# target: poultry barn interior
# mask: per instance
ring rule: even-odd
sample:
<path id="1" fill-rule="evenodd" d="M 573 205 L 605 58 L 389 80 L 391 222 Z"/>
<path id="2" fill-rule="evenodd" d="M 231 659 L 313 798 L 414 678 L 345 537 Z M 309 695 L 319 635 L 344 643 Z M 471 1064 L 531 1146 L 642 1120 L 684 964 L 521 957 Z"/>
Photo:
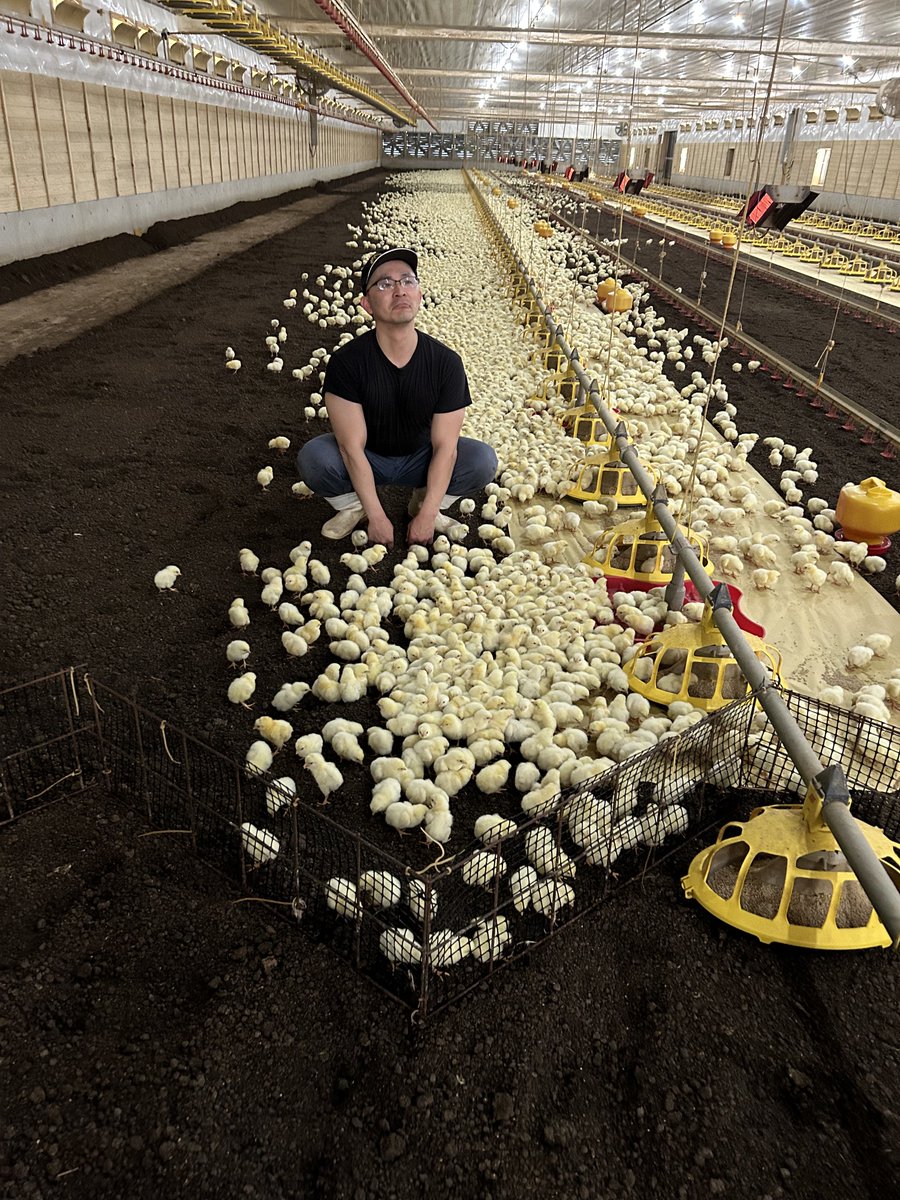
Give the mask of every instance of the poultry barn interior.
<path id="1" fill-rule="evenodd" d="M 894 953 L 900 940 L 900 421 L 900 14 L 889 0 L 475 4 L 101 0 L 0 0 L 0 328 L 4 601 L 0 735 L 2 1196 L 324 1196 L 363 1200 L 428 1197 L 784 1197 L 881 1196 L 900 1186 L 900 1039 Z M 320 533 L 333 511 L 299 474 L 297 453 L 331 429 L 324 378 L 335 351 L 374 334 L 364 272 L 372 253 L 401 246 L 416 254 L 417 328 L 460 354 L 472 396 L 461 431 L 497 454 L 495 479 L 457 502 L 429 544 L 406 544 L 408 488 L 381 490 L 395 544 Z"/>

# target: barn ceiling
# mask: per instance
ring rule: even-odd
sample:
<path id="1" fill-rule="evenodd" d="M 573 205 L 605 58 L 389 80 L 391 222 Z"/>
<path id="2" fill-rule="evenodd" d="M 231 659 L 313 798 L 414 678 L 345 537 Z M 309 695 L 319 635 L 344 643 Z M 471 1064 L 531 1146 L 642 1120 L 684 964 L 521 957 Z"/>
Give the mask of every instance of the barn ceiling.
<path id="1" fill-rule="evenodd" d="M 437 129 L 451 130 L 472 119 L 532 118 L 551 125 L 591 124 L 685 116 L 707 110 L 753 111 L 762 106 L 771 80 L 771 103 L 781 107 L 831 99 L 846 103 L 871 100 L 883 79 L 900 73 L 900 4 L 893 0 L 621 0 L 351 0 L 283 0 L 258 4 L 258 13 L 407 111 L 425 129 L 423 113 Z M 416 114 L 392 81 L 391 76 L 421 108 Z"/>

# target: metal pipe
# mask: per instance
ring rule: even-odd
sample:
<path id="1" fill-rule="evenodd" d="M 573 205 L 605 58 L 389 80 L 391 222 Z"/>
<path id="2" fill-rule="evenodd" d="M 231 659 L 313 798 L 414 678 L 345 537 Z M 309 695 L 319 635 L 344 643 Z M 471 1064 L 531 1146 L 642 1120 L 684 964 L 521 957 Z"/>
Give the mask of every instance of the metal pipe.
<path id="1" fill-rule="evenodd" d="M 345 34 L 379 71 L 401 96 L 414 112 L 421 116 L 434 131 L 438 131 L 432 120 L 421 106 L 413 97 L 367 34 L 352 15 L 346 11 L 339 0 L 314 0 L 318 6 Z"/>
<path id="2" fill-rule="evenodd" d="M 657 486 L 639 460 L 636 450 L 628 441 L 626 426 L 603 404 L 597 382 L 589 380 L 580 363 L 577 350 L 569 346 L 562 331 L 542 299 L 523 262 L 503 233 L 507 248 L 553 337 L 610 433 L 614 435 L 621 456 L 646 496 L 651 496 L 654 514 L 667 536 L 678 559 L 706 603 L 711 605 L 712 619 L 773 726 L 789 757 L 808 786 L 825 770 L 776 688 L 776 683 L 744 637 L 733 615 L 727 586 L 713 584 L 670 511 L 663 486 Z M 833 801 L 823 804 L 822 816 L 892 939 L 893 950 L 900 948 L 900 894 L 852 817 L 847 806 Z"/>

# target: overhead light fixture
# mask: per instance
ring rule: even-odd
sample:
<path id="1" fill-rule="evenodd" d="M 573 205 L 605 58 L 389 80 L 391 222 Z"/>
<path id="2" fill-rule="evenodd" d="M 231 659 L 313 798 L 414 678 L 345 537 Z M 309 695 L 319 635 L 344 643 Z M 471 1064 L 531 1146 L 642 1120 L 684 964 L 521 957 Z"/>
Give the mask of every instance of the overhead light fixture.
<path id="1" fill-rule="evenodd" d="M 744 15 L 739 11 L 733 16 L 733 23 L 735 27 L 743 29 L 745 24 Z"/>

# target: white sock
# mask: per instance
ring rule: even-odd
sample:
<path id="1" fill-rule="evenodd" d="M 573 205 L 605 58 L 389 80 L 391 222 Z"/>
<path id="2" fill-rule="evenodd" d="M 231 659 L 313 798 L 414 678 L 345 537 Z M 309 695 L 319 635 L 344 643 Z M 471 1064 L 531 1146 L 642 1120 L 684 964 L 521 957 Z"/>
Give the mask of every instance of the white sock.
<path id="1" fill-rule="evenodd" d="M 325 497 L 328 503 L 338 512 L 357 507 L 361 507 L 361 503 L 356 492 L 352 492 L 332 497 Z"/>
<path id="2" fill-rule="evenodd" d="M 445 494 L 440 504 L 440 510 L 445 511 L 452 507 L 461 497 L 448 494 Z"/>

